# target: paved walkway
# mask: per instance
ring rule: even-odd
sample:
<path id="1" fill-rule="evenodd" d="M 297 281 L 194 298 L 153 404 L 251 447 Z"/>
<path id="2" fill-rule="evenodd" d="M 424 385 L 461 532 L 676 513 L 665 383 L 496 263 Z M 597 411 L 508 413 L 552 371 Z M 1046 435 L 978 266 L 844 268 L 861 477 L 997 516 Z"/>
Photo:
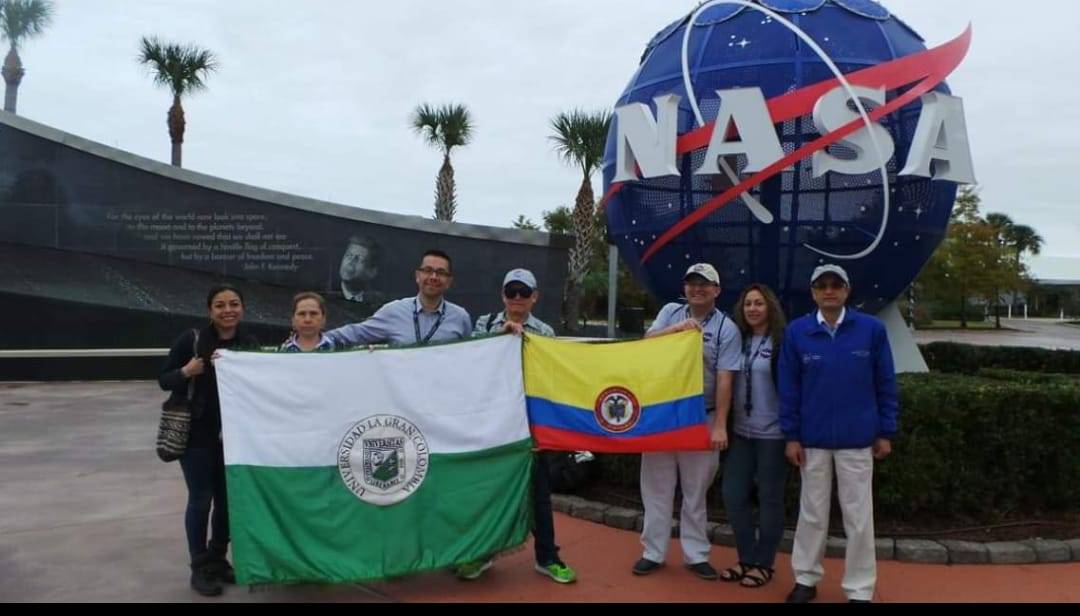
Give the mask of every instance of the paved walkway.
<path id="1" fill-rule="evenodd" d="M 916 341 L 920 344 L 939 341 L 944 341 L 986 346 L 1011 346 L 1059 349 L 1080 350 L 1080 326 L 1072 325 L 1055 320 L 1037 319 L 1026 320 L 1020 319 L 1002 319 L 1002 325 L 1008 330 L 926 330 L 916 331 Z"/>
<path id="2" fill-rule="evenodd" d="M 204 601 L 189 589 L 182 519 L 186 493 L 178 465 L 159 463 L 152 450 L 157 408 L 163 396 L 155 384 L 147 383 L 0 385 L 0 601 Z M 577 602 L 780 602 L 793 583 L 786 554 L 779 556 L 777 578 L 763 589 L 750 589 L 697 579 L 681 567 L 679 547 L 674 541 L 666 568 L 644 579 L 632 576 L 629 569 L 641 553 L 637 534 L 558 515 L 556 525 L 564 559 L 580 571 L 580 583 L 561 587 L 533 572 L 531 546 L 501 559 L 480 581 L 462 582 L 444 572 L 366 586 L 229 588 L 222 601 Z M 939 566 L 881 562 L 877 599 L 884 602 L 1005 601 L 1080 601 L 1080 564 L 1005 566 Z M 827 577 L 820 588 L 819 601 L 842 601 L 839 583 L 843 561 L 827 560 Z M 735 561 L 733 549 L 716 547 L 711 562 L 719 569 Z"/>

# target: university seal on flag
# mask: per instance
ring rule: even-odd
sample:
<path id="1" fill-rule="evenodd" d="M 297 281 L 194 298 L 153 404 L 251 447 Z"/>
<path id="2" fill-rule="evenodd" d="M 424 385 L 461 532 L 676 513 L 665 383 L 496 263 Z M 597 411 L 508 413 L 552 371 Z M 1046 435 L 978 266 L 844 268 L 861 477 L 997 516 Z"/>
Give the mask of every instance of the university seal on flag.
<path id="1" fill-rule="evenodd" d="M 627 389 L 622 387 L 614 387 L 604 390 L 597 398 L 594 409 L 594 416 L 600 427 L 606 431 L 617 434 L 629 431 L 638 423 L 641 415 L 641 407 L 635 395 Z"/>
<path id="2" fill-rule="evenodd" d="M 340 443 L 337 456 L 340 475 L 346 487 L 362 501 L 379 506 L 394 505 L 408 498 L 420 487 L 427 475 L 430 453 L 425 437 L 416 425 L 401 417 L 389 415 L 375 415 L 352 426 Z"/>

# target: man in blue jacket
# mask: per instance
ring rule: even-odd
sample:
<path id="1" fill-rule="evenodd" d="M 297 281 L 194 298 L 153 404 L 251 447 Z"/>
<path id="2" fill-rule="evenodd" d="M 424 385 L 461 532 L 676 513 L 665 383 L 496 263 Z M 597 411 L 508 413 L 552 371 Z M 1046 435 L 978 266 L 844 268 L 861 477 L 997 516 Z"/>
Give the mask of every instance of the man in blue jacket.
<path id="1" fill-rule="evenodd" d="M 873 520 L 872 482 L 874 459 L 883 460 L 891 453 L 891 441 L 897 430 L 898 407 L 894 365 L 884 325 L 876 319 L 845 307 L 851 290 L 847 273 L 837 265 L 818 266 L 811 277 L 812 296 L 819 310 L 792 322 L 786 330 L 779 363 L 780 421 L 787 442 L 786 456 L 801 472 L 800 509 L 792 556 L 796 584 L 786 601 L 801 604 L 812 600 L 824 572 L 821 562 L 826 548 L 834 466 L 847 541 L 843 589 L 850 602 L 867 602 L 873 599 L 876 580 L 876 556 Z"/>

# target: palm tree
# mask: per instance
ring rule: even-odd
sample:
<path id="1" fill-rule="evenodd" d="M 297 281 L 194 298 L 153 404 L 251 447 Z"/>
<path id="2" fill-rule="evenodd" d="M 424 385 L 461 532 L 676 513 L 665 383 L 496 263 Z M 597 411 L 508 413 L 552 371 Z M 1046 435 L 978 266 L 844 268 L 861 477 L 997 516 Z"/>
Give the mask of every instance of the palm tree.
<path id="1" fill-rule="evenodd" d="M 139 63 L 149 66 L 156 84 L 168 87 L 173 95 L 173 103 L 167 114 L 167 123 L 172 145 L 171 163 L 178 167 L 182 166 L 182 147 L 186 123 L 181 100 L 183 96 L 205 88 L 205 78 L 218 68 L 218 61 L 212 52 L 192 45 L 182 45 L 171 43 L 164 43 L 155 37 L 150 38 L 142 37 L 140 44 Z"/>
<path id="2" fill-rule="evenodd" d="M 8 40 L 11 46 L 0 71 L 6 83 L 4 110 L 12 113 L 16 112 L 18 88 L 25 73 L 18 51 L 19 44 L 22 40 L 41 34 L 51 21 L 53 13 L 52 3 L 47 0 L 0 0 L 0 39 Z"/>
<path id="3" fill-rule="evenodd" d="M 576 110 L 557 115 L 550 123 L 554 134 L 550 137 L 555 143 L 558 154 L 568 164 L 577 166 L 581 169 L 583 177 L 575 202 L 572 218 L 574 245 L 569 254 L 569 273 L 566 284 L 563 307 L 564 326 L 571 332 L 577 332 L 579 328 L 578 319 L 580 308 L 581 285 L 586 276 L 592 255 L 593 241 L 596 232 L 595 217 L 595 198 L 590 179 L 602 162 L 608 132 L 612 115 L 609 111 L 589 112 Z"/>
<path id="4" fill-rule="evenodd" d="M 1041 249 L 1044 244 L 1044 238 L 1035 231 L 1032 227 L 1025 225 L 1013 225 L 1011 229 L 1010 236 L 1011 243 L 1016 252 L 1016 258 L 1018 266 L 1023 253 L 1027 252 L 1035 256 L 1041 255 Z"/>
<path id="5" fill-rule="evenodd" d="M 450 161 L 450 155 L 453 148 L 466 145 L 472 140 L 473 126 L 467 107 L 459 104 L 449 104 L 437 107 L 424 103 L 415 109 L 410 119 L 414 131 L 421 135 L 428 144 L 439 149 L 444 154 L 444 160 L 437 177 L 435 201 L 435 220 L 453 221 L 457 210 L 454 171 Z"/>
<path id="6" fill-rule="evenodd" d="M 985 218 L 986 222 L 992 229 L 998 246 L 1003 250 L 1011 244 L 1012 231 L 1015 225 L 1013 221 L 1008 215 L 1001 213 L 988 213 Z M 1001 329 L 1000 314 L 1000 292 L 995 291 L 994 296 L 994 301 L 995 329 Z M 1015 298 L 1015 294 L 1013 291 L 1010 295 L 1010 304 Z"/>
<path id="7" fill-rule="evenodd" d="M 512 228 L 521 230 L 538 231 L 540 230 L 540 226 L 532 220 L 523 214 L 520 214 L 512 223 Z"/>
<path id="8" fill-rule="evenodd" d="M 988 213 L 985 218 L 986 222 L 997 231 L 1000 243 L 1004 243 L 1008 242 L 1010 231 L 1014 226 L 1014 223 L 1008 215 L 1001 213 Z"/>

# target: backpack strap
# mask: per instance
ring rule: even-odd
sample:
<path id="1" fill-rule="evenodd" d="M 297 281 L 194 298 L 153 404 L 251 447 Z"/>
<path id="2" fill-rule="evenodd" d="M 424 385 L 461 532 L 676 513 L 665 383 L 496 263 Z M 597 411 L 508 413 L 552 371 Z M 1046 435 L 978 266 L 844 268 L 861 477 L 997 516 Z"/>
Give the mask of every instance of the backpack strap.
<path id="1" fill-rule="evenodd" d="M 712 366 L 714 369 L 718 362 L 721 350 L 720 349 L 720 338 L 722 334 L 724 326 L 728 317 L 728 315 L 723 310 L 718 310 L 721 315 L 721 320 L 718 327 L 716 335 L 717 339 L 716 350 L 714 357 L 712 359 Z"/>

